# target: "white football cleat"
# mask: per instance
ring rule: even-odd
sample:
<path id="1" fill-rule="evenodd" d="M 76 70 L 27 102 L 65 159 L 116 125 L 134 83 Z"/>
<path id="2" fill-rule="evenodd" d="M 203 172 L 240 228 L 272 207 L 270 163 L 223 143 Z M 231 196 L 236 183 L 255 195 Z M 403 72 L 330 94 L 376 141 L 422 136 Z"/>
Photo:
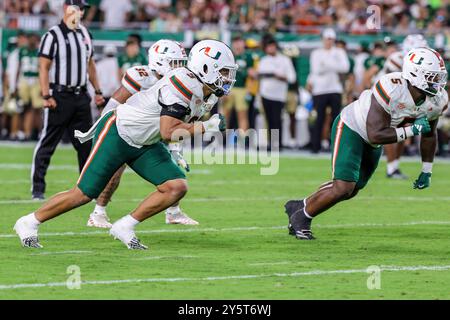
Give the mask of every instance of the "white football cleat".
<path id="1" fill-rule="evenodd" d="M 94 212 L 90 214 L 87 224 L 88 227 L 107 228 L 111 228 L 112 224 L 109 222 L 110 220 L 106 213 L 99 213 L 95 211 Z"/>
<path id="2" fill-rule="evenodd" d="M 199 225 L 199 222 L 191 218 L 181 211 L 178 212 L 174 214 L 168 214 L 166 211 L 166 216 L 165 220 L 166 224 L 173 224 L 192 225 Z"/>
<path id="3" fill-rule="evenodd" d="M 114 239 L 116 239 L 120 240 L 122 242 L 126 245 L 128 249 L 137 250 L 144 250 L 148 249 L 148 247 L 140 243 L 140 241 L 136 236 L 134 231 L 132 228 L 126 227 L 121 223 L 121 220 L 118 220 L 117 222 L 113 224 L 109 232 L 112 237 L 113 235 Z"/>
<path id="4" fill-rule="evenodd" d="M 19 237 L 21 241 L 22 247 L 37 248 L 42 248 L 43 246 L 39 243 L 38 234 L 38 226 L 30 223 L 28 216 L 23 216 L 17 220 L 13 228 Z"/>

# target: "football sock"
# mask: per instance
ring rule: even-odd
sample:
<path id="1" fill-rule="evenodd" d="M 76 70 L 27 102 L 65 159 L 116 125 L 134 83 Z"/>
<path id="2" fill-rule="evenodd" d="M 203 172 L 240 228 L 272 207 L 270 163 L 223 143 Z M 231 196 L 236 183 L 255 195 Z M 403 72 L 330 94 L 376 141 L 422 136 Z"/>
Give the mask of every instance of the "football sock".
<path id="1" fill-rule="evenodd" d="M 176 214 L 177 213 L 181 211 L 180 207 L 178 206 L 180 205 L 175 205 L 177 206 L 174 206 L 167 208 L 166 213 L 170 215 Z"/>
<path id="2" fill-rule="evenodd" d="M 399 163 L 399 161 L 397 160 L 393 160 L 395 161 L 389 162 L 387 164 L 387 174 L 391 174 L 398 169 Z"/>
<path id="3" fill-rule="evenodd" d="M 305 216 L 309 219 L 313 219 L 313 217 L 309 215 L 306 211 L 306 205 L 303 210 Z"/>
<path id="4" fill-rule="evenodd" d="M 94 213 L 97 214 L 106 214 L 106 206 L 101 206 L 97 204 L 95 206 Z"/>
<path id="5" fill-rule="evenodd" d="M 30 212 L 30 214 L 26 216 L 26 221 L 30 223 L 32 225 L 37 226 L 41 224 L 41 222 L 40 221 L 36 219 L 35 214 L 33 211 L 31 214 Z"/>
<path id="6" fill-rule="evenodd" d="M 129 214 L 122 218 L 122 221 L 124 225 L 130 228 L 133 228 L 140 222 L 134 218 Z"/>

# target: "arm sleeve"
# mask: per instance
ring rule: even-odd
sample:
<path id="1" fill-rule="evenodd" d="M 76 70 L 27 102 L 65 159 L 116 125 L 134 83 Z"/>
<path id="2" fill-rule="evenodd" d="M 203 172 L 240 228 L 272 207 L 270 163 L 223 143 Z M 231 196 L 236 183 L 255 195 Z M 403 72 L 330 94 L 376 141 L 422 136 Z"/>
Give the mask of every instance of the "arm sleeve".
<path id="1" fill-rule="evenodd" d="M 40 44 L 38 56 L 40 57 L 44 57 L 51 60 L 55 57 L 55 51 L 56 41 L 55 37 L 53 33 L 49 31 L 41 38 L 41 42 Z"/>

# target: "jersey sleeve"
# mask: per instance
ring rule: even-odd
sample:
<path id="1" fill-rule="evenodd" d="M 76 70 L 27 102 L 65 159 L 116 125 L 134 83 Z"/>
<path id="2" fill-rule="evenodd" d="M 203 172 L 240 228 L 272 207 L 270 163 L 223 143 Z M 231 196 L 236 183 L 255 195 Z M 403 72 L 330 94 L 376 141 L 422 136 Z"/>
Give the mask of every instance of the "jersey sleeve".
<path id="1" fill-rule="evenodd" d="M 442 90 L 440 95 L 434 97 L 436 106 L 436 108 L 432 108 L 432 110 L 429 115 L 428 113 L 427 119 L 431 121 L 436 120 L 446 112 L 448 108 L 449 98 L 446 90 Z"/>
<path id="2" fill-rule="evenodd" d="M 178 95 L 172 88 L 170 83 L 163 86 L 159 89 L 158 96 L 158 102 L 161 107 L 161 111 L 160 116 L 168 116 L 176 118 L 180 120 L 183 120 L 185 116 L 189 114 L 189 103 L 183 98 Z"/>
<path id="3" fill-rule="evenodd" d="M 187 104 L 189 105 L 194 96 L 203 96 L 202 91 L 202 86 L 195 76 L 189 71 L 185 69 L 181 69 L 181 70 L 168 75 L 169 88 L 174 96 L 176 96 Z"/>
<path id="4" fill-rule="evenodd" d="M 44 57 L 51 60 L 55 57 L 56 51 L 55 46 L 56 48 L 56 39 L 54 35 L 51 31 L 47 31 L 42 38 L 40 43 L 38 56 L 40 57 Z"/>
<path id="5" fill-rule="evenodd" d="M 132 95 L 144 89 L 149 89 L 150 75 L 151 77 L 150 70 L 145 66 L 136 66 L 128 69 L 124 75 L 122 79 L 121 83 Z"/>
<path id="6" fill-rule="evenodd" d="M 397 78 L 393 78 L 392 74 L 388 74 L 381 77 L 375 84 L 372 90 L 372 92 L 378 103 L 389 113 L 390 109 L 391 102 L 393 102 L 397 97 L 399 90 L 403 85 L 404 79 Z"/>

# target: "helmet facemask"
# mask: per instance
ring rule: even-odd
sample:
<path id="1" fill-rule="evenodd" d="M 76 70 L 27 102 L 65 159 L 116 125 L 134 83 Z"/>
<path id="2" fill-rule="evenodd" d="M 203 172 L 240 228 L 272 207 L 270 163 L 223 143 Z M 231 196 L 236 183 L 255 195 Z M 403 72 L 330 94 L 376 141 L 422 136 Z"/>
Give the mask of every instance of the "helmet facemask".
<path id="1" fill-rule="evenodd" d="M 228 95 L 230 92 L 236 81 L 236 74 L 237 68 L 235 67 L 224 67 L 219 71 L 219 75 L 217 79 L 213 84 L 215 88 L 213 91 L 214 91 L 215 95 L 219 97 L 224 95 Z"/>
<path id="2" fill-rule="evenodd" d="M 425 71 L 424 73 L 423 71 L 423 76 L 427 84 L 427 87 L 421 89 L 424 91 L 428 94 L 433 96 L 437 94 L 440 90 L 444 89 L 447 82 L 447 72 L 443 71 Z"/>

